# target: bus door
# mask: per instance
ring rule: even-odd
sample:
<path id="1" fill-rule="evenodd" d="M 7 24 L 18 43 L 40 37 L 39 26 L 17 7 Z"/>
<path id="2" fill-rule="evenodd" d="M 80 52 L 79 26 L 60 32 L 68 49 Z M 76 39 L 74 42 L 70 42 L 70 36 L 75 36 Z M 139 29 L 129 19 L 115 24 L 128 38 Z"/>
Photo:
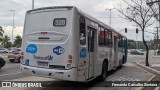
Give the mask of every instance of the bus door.
<path id="1" fill-rule="evenodd" d="M 118 59 L 117 61 L 118 51 L 118 45 L 117 38 L 118 37 L 114 36 L 114 67 L 116 67 L 117 63 Z"/>
<path id="2" fill-rule="evenodd" d="M 95 56 L 94 58 L 95 54 L 94 56 L 95 52 L 94 54 L 95 49 L 94 51 L 95 41 L 95 29 L 88 27 L 87 32 L 88 30 L 88 38 L 87 36 L 88 40 L 88 55 L 89 53 L 88 60 L 89 60 L 88 63 L 88 79 L 92 78 L 93 76 L 94 78 L 94 60 Z"/>

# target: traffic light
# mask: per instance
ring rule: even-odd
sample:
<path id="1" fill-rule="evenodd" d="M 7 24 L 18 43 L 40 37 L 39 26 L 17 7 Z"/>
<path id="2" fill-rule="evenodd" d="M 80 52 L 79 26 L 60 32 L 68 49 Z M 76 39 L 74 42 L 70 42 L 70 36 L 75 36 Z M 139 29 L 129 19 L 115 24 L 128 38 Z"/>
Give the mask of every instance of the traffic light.
<path id="1" fill-rule="evenodd" d="M 125 33 L 127 33 L 127 28 L 125 28 Z"/>
<path id="2" fill-rule="evenodd" d="M 136 33 L 138 33 L 138 28 L 136 28 Z"/>

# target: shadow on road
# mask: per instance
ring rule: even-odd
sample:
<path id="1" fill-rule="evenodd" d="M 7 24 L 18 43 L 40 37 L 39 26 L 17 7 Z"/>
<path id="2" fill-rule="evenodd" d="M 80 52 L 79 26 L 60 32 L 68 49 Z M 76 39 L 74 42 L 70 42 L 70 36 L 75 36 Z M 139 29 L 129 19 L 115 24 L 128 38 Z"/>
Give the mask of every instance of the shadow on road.
<path id="1" fill-rule="evenodd" d="M 84 89 L 82 90 L 87 90 L 91 88 L 92 87 L 108 87 L 108 84 L 107 86 L 105 81 L 103 82 L 98 79 L 100 78 L 97 78 L 89 82 L 84 83 L 80 82 L 65 81 L 53 81 L 45 83 L 45 88 L 41 88 L 40 90 L 47 90 L 45 89 L 49 90 L 53 89 L 52 90 L 54 89 L 55 90 L 67 90 L 65 89 L 69 90 L 67 89 L 72 90 L 76 90 L 74 89 L 78 90 L 82 89 L 80 90 Z M 111 74 L 115 73 L 115 70 L 110 71 L 108 72 L 108 76 L 113 75 Z M 122 68 L 118 68 L 116 71 L 120 69 Z M 123 69 L 123 66 L 122 67 Z"/>

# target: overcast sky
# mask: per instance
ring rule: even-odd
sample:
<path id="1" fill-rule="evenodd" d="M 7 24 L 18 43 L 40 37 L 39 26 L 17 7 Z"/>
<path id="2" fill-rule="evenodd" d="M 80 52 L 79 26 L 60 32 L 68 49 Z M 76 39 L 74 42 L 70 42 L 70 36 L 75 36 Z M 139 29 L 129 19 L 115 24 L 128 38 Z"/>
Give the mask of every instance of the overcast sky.
<path id="1" fill-rule="evenodd" d="M 81 10 L 96 18 L 105 23 L 108 25 L 109 25 L 109 10 L 104 10 L 107 9 L 108 9 L 116 7 L 121 4 L 123 6 L 125 6 L 122 0 L 35 0 L 35 8 L 45 7 L 52 6 L 75 6 L 79 8 Z M 13 12 L 9 11 L 11 10 L 15 10 L 15 23 L 14 36 L 14 38 L 17 34 L 22 35 L 24 22 L 25 14 L 26 11 L 31 9 L 32 7 L 32 0 L 0 0 L 0 26 L 2 26 L 3 27 L 5 31 L 5 35 L 9 35 L 7 36 L 11 37 L 12 28 Z M 112 22 L 111 26 L 116 30 L 119 31 L 125 29 L 123 28 L 128 28 L 128 30 L 133 30 L 128 32 L 127 34 L 122 31 L 120 32 L 125 35 L 130 39 L 132 39 L 136 40 L 136 34 L 134 30 L 136 29 L 135 24 L 123 19 L 119 17 L 119 14 L 117 10 L 113 9 L 112 12 Z M 146 40 L 153 39 L 153 34 L 146 33 Z M 156 29 L 153 27 L 156 27 L 156 23 L 151 27 L 146 29 L 149 31 L 152 32 Z M 138 33 L 138 40 L 142 40 L 142 38 L 141 33 Z"/>

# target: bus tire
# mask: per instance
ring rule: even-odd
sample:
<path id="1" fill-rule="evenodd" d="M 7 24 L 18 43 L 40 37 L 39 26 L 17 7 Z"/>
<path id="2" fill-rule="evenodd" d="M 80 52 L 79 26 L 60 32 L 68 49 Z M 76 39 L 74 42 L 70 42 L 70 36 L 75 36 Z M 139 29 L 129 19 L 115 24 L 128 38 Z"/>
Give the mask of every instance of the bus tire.
<path id="1" fill-rule="evenodd" d="M 105 80 L 107 76 L 108 68 L 108 64 L 105 60 L 103 63 L 102 70 L 102 72 L 100 76 L 100 80 L 102 81 L 106 81 Z"/>

